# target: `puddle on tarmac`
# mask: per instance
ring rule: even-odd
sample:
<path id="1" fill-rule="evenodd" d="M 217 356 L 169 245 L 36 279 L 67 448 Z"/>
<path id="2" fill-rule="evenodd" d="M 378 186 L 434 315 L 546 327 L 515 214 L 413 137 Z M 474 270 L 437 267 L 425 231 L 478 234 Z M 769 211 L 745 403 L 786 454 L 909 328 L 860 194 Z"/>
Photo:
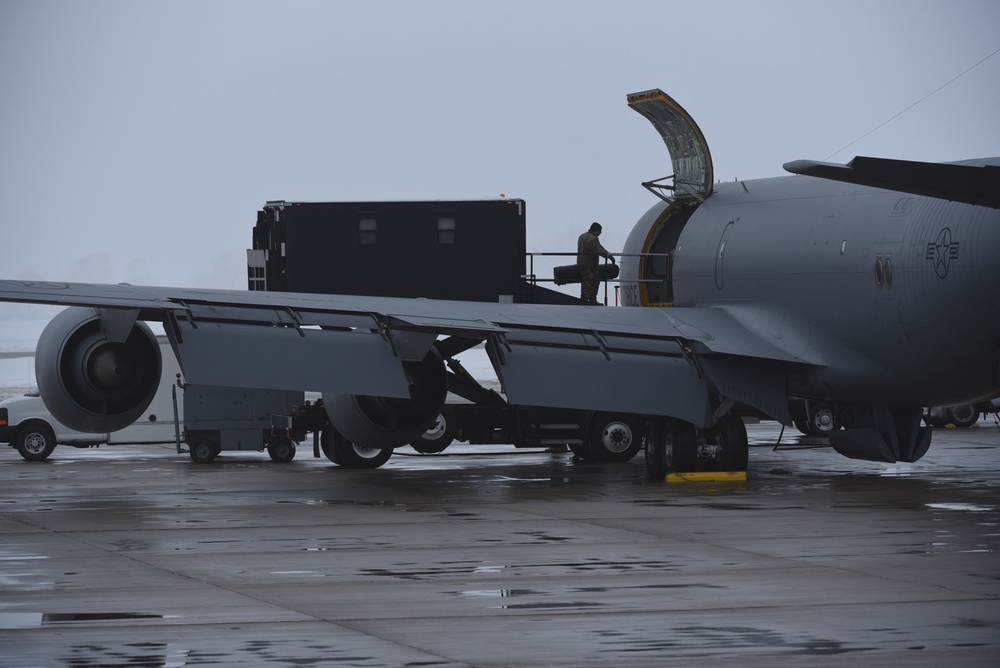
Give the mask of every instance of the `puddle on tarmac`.
<path id="1" fill-rule="evenodd" d="M 119 644 L 93 643 L 73 646 L 54 656 L 51 663 L 36 662 L 30 665 L 97 666 L 120 666 L 162 668 L 181 668 L 185 666 L 228 665 L 308 666 L 321 665 L 350 666 L 434 666 L 455 665 L 451 662 L 426 657 L 430 660 L 404 664 L 399 661 L 380 660 L 374 647 L 368 644 L 353 643 L 348 647 L 315 640 L 304 643 L 298 638 L 291 640 L 276 639 L 214 638 L 208 641 L 191 643 L 150 641 Z"/>
<path id="2" fill-rule="evenodd" d="M 996 506 L 958 503 L 930 503 L 925 506 L 935 510 L 965 511 L 968 512 L 990 512 L 996 510 Z"/>
<path id="3" fill-rule="evenodd" d="M 792 655 L 823 656 L 868 651 L 874 648 L 865 645 L 849 646 L 833 639 L 817 637 L 805 633 L 785 632 L 767 628 L 731 626 L 721 626 L 710 627 L 684 626 L 670 632 L 648 635 L 640 632 L 638 636 L 634 630 L 608 630 L 600 633 L 610 647 L 600 652 L 627 652 L 634 657 L 670 651 L 674 656 L 690 659 L 697 657 L 742 657 L 764 654 L 781 656 Z"/>
<path id="4" fill-rule="evenodd" d="M 620 587 L 605 586 L 601 587 L 568 587 L 561 589 L 475 589 L 456 591 L 451 594 L 468 599 L 477 599 L 489 603 L 497 600 L 495 604 L 487 606 L 493 609 L 514 610 L 577 609 L 596 608 L 610 604 L 606 602 L 573 600 L 573 596 L 600 594 L 629 590 L 651 590 L 662 591 L 667 590 L 724 588 L 718 585 L 711 585 L 699 583 L 675 584 L 631 585 Z M 552 601 L 546 600 L 555 597 L 571 599 Z"/>
<path id="5" fill-rule="evenodd" d="M 470 562 L 443 564 L 428 568 L 372 568 L 360 569 L 360 574 L 409 580 L 429 580 L 442 577 L 449 578 L 457 576 L 504 572 L 512 576 L 554 576 L 584 573 L 593 574 L 614 574 L 626 572 L 673 572 L 682 569 L 678 564 L 670 562 L 652 562 L 634 563 L 616 562 L 599 559 L 575 562 L 506 565 Z"/>
<path id="6" fill-rule="evenodd" d="M 33 627 L 79 622 L 126 621 L 152 619 L 159 620 L 180 618 L 180 615 L 165 615 L 142 613 L 103 612 L 85 613 L 44 613 L 22 612 L 0 612 L 0 629 L 32 628 Z"/>

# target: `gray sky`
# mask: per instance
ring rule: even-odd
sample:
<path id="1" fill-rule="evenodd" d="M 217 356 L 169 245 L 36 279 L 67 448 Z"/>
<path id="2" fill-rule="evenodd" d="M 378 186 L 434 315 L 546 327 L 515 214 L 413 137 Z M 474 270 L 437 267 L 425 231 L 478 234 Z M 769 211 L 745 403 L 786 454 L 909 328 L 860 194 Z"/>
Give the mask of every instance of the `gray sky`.
<path id="1" fill-rule="evenodd" d="M 999 49 L 1000 4 L 994 0 L 877 0 L 825 2 L 583 2 L 310 2 L 301 0 L 174 2 L 0 0 L 0 77 L 3 121 L 0 125 L 1 278 L 245 288 L 245 256 L 257 210 L 269 199 L 328 201 L 520 197 L 527 201 L 529 251 L 572 250 L 576 237 L 592 219 L 604 224 L 604 245 L 619 251 L 632 225 L 656 200 L 638 184 L 670 173 L 667 151 L 648 122 L 625 106 L 625 94 L 660 87 L 691 112 L 708 139 L 718 180 L 782 175 L 781 163 L 800 158 L 846 162 L 856 154 L 933 161 L 1000 155 L 1000 53 L 844 151 L 837 152 Z"/>

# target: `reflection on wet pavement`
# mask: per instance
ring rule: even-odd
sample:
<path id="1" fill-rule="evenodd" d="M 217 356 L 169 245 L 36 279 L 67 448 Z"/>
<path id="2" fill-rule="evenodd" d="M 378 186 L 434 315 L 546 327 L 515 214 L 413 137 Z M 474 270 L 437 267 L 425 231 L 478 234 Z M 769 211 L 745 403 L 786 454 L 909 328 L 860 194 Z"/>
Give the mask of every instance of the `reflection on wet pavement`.
<path id="1" fill-rule="evenodd" d="M 197 465 L 167 447 L 56 451 L 51 462 L 24 462 L 12 452 L 0 465 L 0 666 L 75 665 L 147 666 L 243 665 L 471 666 L 715 664 L 729 659 L 801 666 L 818 657 L 828 666 L 867 663 L 1000 665 L 1000 434 L 990 429 L 937 431 L 931 452 L 919 463 L 888 465 L 842 459 L 820 441 L 780 434 L 777 425 L 751 425 L 751 471 L 746 482 L 668 484 L 648 479 L 640 458 L 623 466 L 578 462 L 568 454 L 459 446 L 440 456 L 395 456 L 379 471 L 349 471 L 304 454 L 282 466 L 257 453 L 228 453 L 209 466 Z"/>

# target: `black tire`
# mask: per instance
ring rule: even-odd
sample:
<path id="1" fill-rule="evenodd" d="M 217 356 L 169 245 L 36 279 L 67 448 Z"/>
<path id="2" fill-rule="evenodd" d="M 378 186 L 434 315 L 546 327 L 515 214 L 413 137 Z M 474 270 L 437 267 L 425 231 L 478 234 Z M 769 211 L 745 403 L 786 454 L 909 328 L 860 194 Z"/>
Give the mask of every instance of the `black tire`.
<path id="1" fill-rule="evenodd" d="M 324 449 L 325 454 L 329 448 L 334 456 L 326 455 L 337 464 L 346 468 L 363 469 L 375 469 L 380 467 L 388 461 L 394 451 L 390 448 L 382 449 L 365 448 L 357 445 L 349 440 L 334 429 L 324 430 L 324 437 L 329 430 L 332 440 L 332 448 L 329 444 Z"/>
<path id="2" fill-rule="evenodd" d="M 696 471 L 696 457 L 697 435 L 693 425 L 687 422 L 662 418 L 655 418 L 649 422 L 646 438 L 645 458 L 647 471 L 651 478 L 662 479 L 669 473 L 674 472 L 682 473 Z"/>
<path id="3" fill-rule="evenodd" d="M 948 408 L 946 412 L 947 416 L 947 422 L 952 424 L 957 428 L 968 428 L 978 422 L 980 412 L 974 404 L 963 404 Z"/>
<path id="4" fill-rule="evenodd" d="M 20 427 L 16 437 L 15 446 L 22 458 L 28 461 L 42 461 L 48 458 L 56 446 L 56 442 L 53 430 L 45 423 L 31 423 Z"/>
<path id="5" fill-rule="evenodd" d="M 746 471 L 748 466 L 748 439 L 745 426 L 741 418 L 730 415 L 722 417 L 713 428 L 702 430 L 699 436 L 697 448 L 697 471 Z"/>
<path id="6" fill-rule="evenodd" d="M 668 423 L 673 450 L 668 469 L 669 472 L 683 473 L 697 471 L 697 451 L 698 441 L 697 432 L 693 424 L 685 421 L 671 420 Z"/>
<path id="7" fill-rule="evenodd" d="M 666 420 L 661 418 L 654 418 L 648 421 L 645 442 L 645 464 L 647 473 L 651 479 L 662 480 L 666 477 L 668 467 L 665 438 Z"/>
<path id="8" fill-rule="evenodd" d="M 923 414 L 923 419 L 926 425 L 930 427 L 943 427 L 947 425 L 948 421 L 947 410 L 937 407 L 932 407 L 925 410 Z"/>
<path id="9" fill-rule="evenodd" d="M 201 464 L 211 463 L 218 455 L 221 451 L 221 447 L 213 442 L 212 440 L 206 437 L 199 437 L 189 444 L 189 454 L 193 462 Z"/>
<path id="10" fill-rule="evenodd" d="M 643 438 L 643 424 L 641 418 L 635 415 L 600 412 L 593 415 L 588 426 L 587 441 L 597 461 L 618 463 L 630 461 L 641 450 Z"/>
<path id="11" fill-rule="evenodd" d="M 824 402 L 816 402 L 818 403 L 808 405 L 807 415 L 806 432 L 809 436 L 826 437 L 832 432 L 840 429 L 841 425 L 832 406 Z"/>
<path id="12" fill-rule="evenodd" d="M 273 461 L 279 463 L 287 463 L 292 461 L 296 453 L 296 449 L 294 443 L 284 436 L 277 436 L 270 439 L 266 446 L 268 454 Z"/>
<path id="13" fill-rule="evenodd" d="M 419 437 L 410 444 L 413 449 L 422 454 L 437 454 L 444 451 L 454 440 L 454 421 L 449 410 L 442 410 L 431 426 Z"/>
<path id="14" fill-rule="evenodd" d="M 332 428 L 321 430 L 320 437 L 320 446 L 321 450 L 328 460 L 336 464 L 339 464 L 335 450 L 333 447 L 331 436 Z"/>

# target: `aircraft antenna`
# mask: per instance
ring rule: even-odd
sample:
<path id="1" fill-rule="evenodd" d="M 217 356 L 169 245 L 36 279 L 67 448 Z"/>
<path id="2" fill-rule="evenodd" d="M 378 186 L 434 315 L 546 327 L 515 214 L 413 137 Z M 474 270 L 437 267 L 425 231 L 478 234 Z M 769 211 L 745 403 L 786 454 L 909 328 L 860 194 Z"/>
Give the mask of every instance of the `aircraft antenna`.
<path id="1" fill-rule="evenodd" d="M 994 56 L 1000 52 L 999 48 L 937 88 L 871 130 L 825 158 L 824 161 L 828 161 L 834 156 L 838 154 L 867 137 L 935 94 Z"/>

